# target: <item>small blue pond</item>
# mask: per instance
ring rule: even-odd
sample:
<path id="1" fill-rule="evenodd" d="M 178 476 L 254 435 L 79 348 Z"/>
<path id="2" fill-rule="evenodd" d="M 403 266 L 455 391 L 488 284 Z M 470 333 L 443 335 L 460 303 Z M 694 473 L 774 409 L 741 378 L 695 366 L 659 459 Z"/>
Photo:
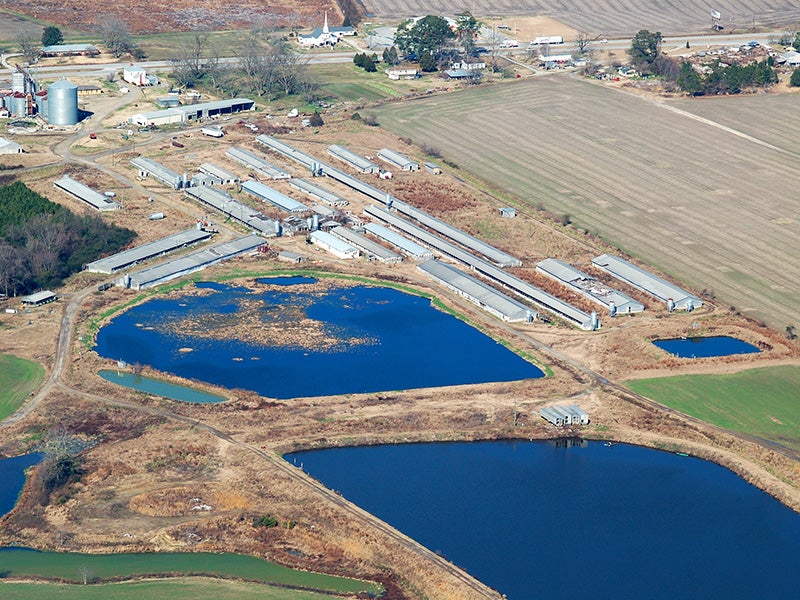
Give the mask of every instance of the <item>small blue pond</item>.
<path id="1" fill-rule="evenodd" d="M 102 370 L 97 374 L 105 380 L 125 387 L 179 401 L 193 403 L 215 403 L 224 402 L 226 398 L 199 390 L 131 373 L 112 370 Z"/>
<path id="2" fill-rule="evenodd" d="M 98 332 L 96 350 L 103 357 L 148 365 L 158 370 L 224 387 L 249 389 L 267 397 L 286 398 L 373 392 L 527 379 L 544 376 L 541 370 L 495 341 L 456 318 L 433 307 L 428 299 L 389 288 L 364 286 L 340 287 L 316 286 L 312 278 L 279 278 L 259 280 L 271 287 L 254 289 L 216 283 L 197 284 L 205 293 L 172 299 L 157 298 L 132 308 L 112 320 Z"/>
<path id="3" fill-rule="evenodd" d="M 345 497 L 461 567 L 511 600 L 550 598 L 672 599 L 681 598 L 797 598 L 798 591 L 794 573 L 800 561 L 800 516 L 722 466 L 695 458 L 623 444 L 607 447 L 602 443 L 581 441 L 579 446 L 553 442 L 504 442 L 438 443 L 329 449 L 288 454 L 285 458 Z"/>
<path id="4" fill-rule="evenodd" d="M 5 459 L 0 459 L 0 517 L 11 511 L 16 503 L 19 495 L 25 482 L 25 469 L 36 464 L 42 459 L 43 455 L 39 453 L 34 453 Z"/>
<path id="5" fill-rule="evenodd" d="M 655 340 L 653 344 L 675 356 L 682 358 L 702 358 L 754 353 L 761 352 L 756 346 L 735 338 L 727 336 L 713 336 L 711 337 L 694 337 L 675 339 Z"/>

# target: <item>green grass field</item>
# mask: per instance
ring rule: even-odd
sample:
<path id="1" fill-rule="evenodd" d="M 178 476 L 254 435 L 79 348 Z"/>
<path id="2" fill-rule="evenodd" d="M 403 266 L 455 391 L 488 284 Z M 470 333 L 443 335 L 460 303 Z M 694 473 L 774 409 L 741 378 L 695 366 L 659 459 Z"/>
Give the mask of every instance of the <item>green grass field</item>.
<path id="1" fill-rule="evenodd" d="M 690 375 L 627 381 L 626 385 L 633 391 L 679 411 L 722 427 L 760 437 L 800 450 L 800 366 L 780 366 L 755 369 L 724 375 Z"/>
<path id="2" fill-rule="evenodd" d="M 45 376 L 45 370 L 40 364 L 10 355 L 0 353 L 0 420 L 4 419 L 17 410 L 29 394 L 38 388 Z"/>
<path id="3" fill-rule="evenodd" d="M 147 599 L 192 600 L 212 598 L 216 600 L 325 600 L 338 597 L 320 593 L 267 586 L 268 585 L 221 580 L 198 577 L 162 580 L 83 585 L 43 583 L 0 583 L 0 596 L 5 600 L 135 600 Z"/>
<path id="4" fill-rule="evenodd" d="M 362 69 L 351 64 L 317 65 L 310 65 L 309 71 L 316 80 L 320 82 L 322 92 L 331 100 L 357 101 L 361 99 L 370 102 L 396 96 L 402 95 L 408 87 L 408 82 L 403 81 L 397 82 L 389 80 L 381 68 L 376 73 L 367 73 Z"/>
<path id="5" fill-rule="evenodd" d="M 355 579 L 296 570 L 262 560 L 256 557 L 229 553 L 218 554 L 208 553 L 148 553 L 126 554 L 91 554 L 44 552 L 22 549 L 5 549 L 0 552 L 0 572 L 6 577 L 21 578 L 30 577 L 61 580 L 76 583 L 82 583 L 85 570 L 91 571 L 91 578 L 99 581 L 135 577 L 173 575 L 205 575 L 280 585 L 341 594 L 345 593 L 352 594 L 363 592 L 377 594 L 382 593 L 382 585 Z"/>

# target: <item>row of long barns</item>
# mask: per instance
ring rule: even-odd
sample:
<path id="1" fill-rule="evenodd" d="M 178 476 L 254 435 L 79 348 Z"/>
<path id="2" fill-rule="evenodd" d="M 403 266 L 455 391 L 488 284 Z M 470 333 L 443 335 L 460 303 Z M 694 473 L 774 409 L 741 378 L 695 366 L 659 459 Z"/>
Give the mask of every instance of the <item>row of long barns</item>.
<path id="1" fill-rule="evenodd" d="M 540 314 L 525 302 L 555 314 L 585 330 L 598 329 L 601 325 L 596 311 L 587 313 L 507 272 L 505 268 L 522 266 L 519 259 L 351 175 L 324 163 L 267 134 L 255 137 L 258 144 L 309 169 L 313 176 L 327 176 L 380 203 L 366 207 L 365 212 L 373 221 L 352 229 L 341 226 L 337 220 L 325 221 L 320 228 L 318 216 L 336 211 L 319 206 L 309 207 L 258 181 L 244 181 L 241 190 L 292 215 L 287 220 L 298 221 L 298 229 L 310 231 L 309 241 L 342 258 L 354 258 L 363 253 L 369 259 L 390 263 L 401 261 L 404 256 L 418 262 L 420 271 L 496 316 L 507 321 L 530 321 Z M 143 177 L 150 175 L 175 189 L 183 189 L 188 196 L 221 212 L 266 237 L 281 234 L 281 223 L 234 199 L 226 192 L 212 187 L 239 181 L 236 177 L 223 169 L 205 163 L 200 172 L 206 176 L 199 184 L 197 175 L 190 180 L 148 158 L 140 157 L 131 161 Z M 547 259 L 537 264 L 537 270 L 605 308 L 611 315 L 641 312 L 644 305 L 562 261 Z M 668 309 L 690 310 L 702 304 L 698 298 L 622 259 L 604 255 L 593 260 L 595 266 L 638 289 L 666 302 Z M 227 151 L 228 157 L 269 179 L 289 179 L 292 187 L 332 207 L 346 206 L 347 200 L 309 181 L 292 179 L 290 174 L 251 152 L 235 147 Z M 341 146 L 330 146 L 328 153 L 361 172 L 373 172 L 373 163 Z M 383 148 L 378 157 L 399 168 L 412 161 L 398 153 Z M 436 254 L 463 267 L 495 285 L 490 285 L 452 265 L 434 259 Z M 130 285 L 139 287 L 162 279 L 148 275 L 140 280 L 132 276 Z M 66 185 L 72 190 L 80 189 L 80 185 L 67 177 Z M 520 300 L 501 292 L 496 286 L 501 287 Z M 313 218 L 299 218 L 313 212 Z"/>
<path id="2" fill-rule="evenodd" d="M 504 268 L 522 265 L 518 259 L 444 222 L 361 180 L 322 162 L 271 136 L 261 135 L 255 139 L 259 144 L 310 169 L 313 175 L 326 175 L 381 203 L 385 206 L 370 206 L 365 209 L 366 214 L 424 247 L 431 248 L 447 258 L 467 266 L 473 271 L 510 290 L 523 299 L 552 312 L 584 329 L 597 329 L 600 325 L 596 312 L 589 314 L 506 272 Z M 562 261 L 548 259 L 537 264 L 537 269 L 606 309 L 611 316 L 618 314 L 633 314 L 645 310 L 642 303 Z M 653 297 L 665 302 L 669 310 L 690 310 L 702 305 L 700 299 L 664 280 L 619 258 L 604 255 L 593 260 L 594 265 L 620 280 Z M 366 160 L 342 147 L 329 148 L 329 153 L 359 171 L 368 172 L 372 168 Z M 396 240 L 377 235 L 381 239 L 404 251 Z M 368 223 L 364 228 L 374 235 L 383 231 Z M 425 260 L 421 253 L 405 251 L 406 255 L 419 260 Z M 505 318 L 516 318 L 508 314 Z"/>

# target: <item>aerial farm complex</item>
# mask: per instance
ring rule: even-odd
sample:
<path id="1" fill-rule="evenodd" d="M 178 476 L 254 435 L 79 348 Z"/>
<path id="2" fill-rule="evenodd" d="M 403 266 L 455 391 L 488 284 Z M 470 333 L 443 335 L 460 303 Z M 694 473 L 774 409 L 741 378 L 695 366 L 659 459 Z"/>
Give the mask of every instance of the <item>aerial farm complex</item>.
<path id="1" fill-rule="evenodd" d="M 556 19 L 497 6 L 495 15 L 414 15 L 410 5 L 372 1 L 262 6 L 248 2 L 226 9 L 198 0 L 190 5 L 136 7 L 136 29 L 126 47 L 116 5 L 85 26 L 93 35 L 56 31 L 21 16 L 0 15 L 0 27 L 31 26 L 42 47 L 21 35 L 4 59 L 8 82 L 0 91 L 0 354 L 0 462 L 29 457 L 16 489 L 0 491 L 0 594 L 72 588 L 155 597 L 256 597 L 257 592 L 396 600 L 503 600 L 506 580 L 521 583 L 507 598 L 580 595 L 532 585 L 529 572 L 504 555 L 512 536 L 495 528 L 502 521 L 523 532 L 520 557 L 575 550 L 542 547 L 536 527 L 596 516 L 589 486 L 615 501 L 603 525 L 629 529 L 618 485 L 589 485 L 590 477 L 619 472 L 636 488 L 710 461 L 800 513 L 799 343 L 794 321 L 798 273 L 797 201 L 785 191 L 800 187 L 792 66 L 800 76 L 800 35 L 726 17 L 694 0 L 686 10 L 703 12 L 698 34 L 679 34 L 691 19 L 668 7 L 646 13 L 670 31 L 653 33 L 609 5 L 583 5 Z M 407 502 L 428 534 L 431 509 L 483 532 L 476 565 L 384 516 L 317 474 L 315 460 L 342 450 L 344 476 L 362 479 L 371 498 L 386 482 L 406 488 L 428 465 L 441 481 L 465 468 L 464 491 L 487 474 L 504 506 L 473 507 L 469 490 L 434 508 Z M 563 497 L 556 470 L 579 477 L 586 490 Z M 599 596 L 627 596 L 593 572 L 585 580 Z M 67 567 L 33 572 L 30 549 Z M 117 573 L 90 562 L 96 552 L 109 561 L 137 557 Z M 402 449 L 421 454 L 385 455 L 372 466 L 358 452 Z M 523 481 L 524 502 L 510 501 L 505 476 Z M 546 486 L 570 509 L 537 501 Z M 441 35 L 441 47 L 432 52 L 416 35 Z M 65 10 L 51 0 L 42 0 L 54 19 Z M 605 29 L 596 32 L 585 13 L 596 14 Z M 650 78 L 648 66 L 668 73 Z M 422 496 L 439 492 L 421 483 Z"/>

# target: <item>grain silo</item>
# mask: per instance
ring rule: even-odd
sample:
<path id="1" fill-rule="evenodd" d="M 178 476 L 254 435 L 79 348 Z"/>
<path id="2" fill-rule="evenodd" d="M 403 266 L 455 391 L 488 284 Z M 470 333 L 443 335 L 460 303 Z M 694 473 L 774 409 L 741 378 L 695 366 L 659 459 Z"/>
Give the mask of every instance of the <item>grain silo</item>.
<path id="1" fill-rule="evenodd" d="M 78 86 L 64 79 L 52 83 L 48 88 L 48 96 L 47 105 L 48 122 L 53 125 L 59 125 L 66 126 L 78 124 Z"/>

